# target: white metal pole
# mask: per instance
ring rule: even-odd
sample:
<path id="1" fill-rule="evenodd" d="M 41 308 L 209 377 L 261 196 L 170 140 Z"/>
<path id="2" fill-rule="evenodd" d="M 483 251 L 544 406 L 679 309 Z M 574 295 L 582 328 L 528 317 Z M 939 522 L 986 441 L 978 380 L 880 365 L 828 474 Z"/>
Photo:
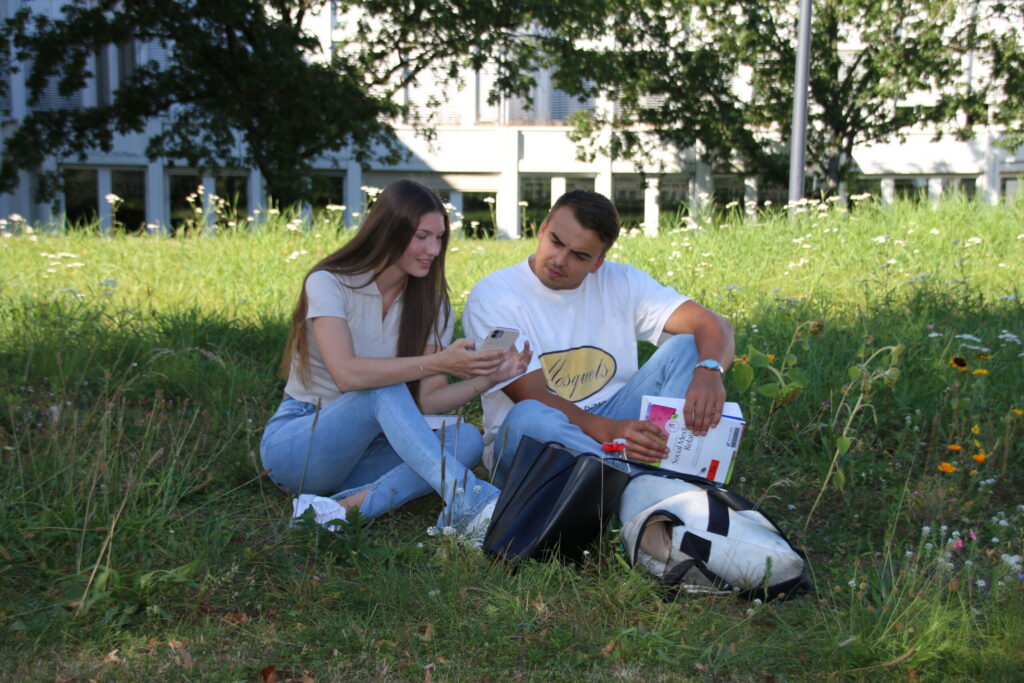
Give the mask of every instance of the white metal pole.
<path id="1" fill-rule="evenodd" d="M 812 5 L 811 0 L 801 0 L 798 27 L 798 45 L 795 74 L 791 143 L 789 186 L 789 201 L 791 213 L 796 202 L 804 197 L 804 178 L 809 70 Z"/>

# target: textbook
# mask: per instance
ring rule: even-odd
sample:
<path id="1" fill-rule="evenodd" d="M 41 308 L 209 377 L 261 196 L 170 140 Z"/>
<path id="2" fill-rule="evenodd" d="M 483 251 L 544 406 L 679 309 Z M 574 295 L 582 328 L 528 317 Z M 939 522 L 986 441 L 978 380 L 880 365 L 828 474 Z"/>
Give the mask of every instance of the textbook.
<path id="1" fill-rule="evenodd" d="M 728 483 L 734 466 L 738 446 L 746 425 L 739 404 L 732 402 L 724 403 L 722 420 L 704 436 L 697 436 L 686 427 L 682 416 L 685 399 L 671 397 L 643 396 L 641 406 L 640 418 L 657 424 L 668 436 L 669 455 L 658 465 L 678 472 L 700 476 L 719 483 Z"/>

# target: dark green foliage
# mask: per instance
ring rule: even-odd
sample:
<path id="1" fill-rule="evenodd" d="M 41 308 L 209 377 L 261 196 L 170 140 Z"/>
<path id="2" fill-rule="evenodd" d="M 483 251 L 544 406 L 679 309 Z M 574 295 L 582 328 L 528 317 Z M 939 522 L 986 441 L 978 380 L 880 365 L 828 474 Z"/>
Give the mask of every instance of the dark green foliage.
<path id="1" fill-rule="evenodd" d="M 577 114 L 574 137 L 592 154 L 596 149 L 615 158 L 643 158 L 667 145 L 684 151 L 699 143 L 698 154 L 724 168 L 741 169 L 774 184 L 784 180 L 792 113 L 797 11 L 795 2 L 747 0 L 726 3 L 685 0 L 636 0 L 608 7 L 614 42 L 584 49 L 564 41 L 558 48 L 558 86 L 578 94 L 606 93 L 616 104 L 614 111 Z M 995 35 L 965 4 L 926 0 L 895 3 L 881 0 L 813 2 L 807 155 L 809 172 L 831 191 L 856 170 L 852 152 L 859 145 L 902 138 L 914 125 L 927 124 L 962 128 L 956 117 L 983 102 L 992 85 L 978 69 L 970 70 L 970 53 Z M 1010 32 L 993 45 L 1006 90 L 1019 100 L 1020 46 L 1019 35 Z M 636 124 L 652 127 L 655 136 L 640 136 Z M 605 125 L 613 128 L 609 139 L 602 138 Z"/>
<path id="2" fill-rule="evenodd" d="M 30 105 L 36 104 L 47 84 L 56 81 L 63 96 L 79 91 L 93 71 L 89 57 L 108 47 L 150 41 L 168 50 L 168 63 L 146 60 L 125 76 L 109 101 L 82 108 L 32 111 L 5 140 L 0 169 L 0 192 L 17 186 L 19 170 L 39 170 L 47 156 L 69 161 L 82 158 L 91 150 L 111 150 L 115 134 L 142 133 L 155 117 L 160 123 L 149 137 L 147 155 L 200 168 L 258 167 L 271 196 L 287 205 L 314 192 L 313 161 L 346 147 L 358 162 L 381 156 L 394 160 L 401 154 L 391 123 L 409 112 L 391 97 L 416 78 L 453 78 L 460 65 L 478 66 L 491 57 L 498 62 L 501 87 L 519 91 L 533 82 L 527 74 L 535 59 L 532 42 L 520 39 L 519 30 L 530 18 L 534 3 L 493 4 L 484 0 L 458 0 L 424 3 L 225 0 L 164 0 L 144 3 L 74 0 L 54 19 L 24 8 L 3 24 L 3 34 L 12 38 L 0 55 L 0 72 L 6 72 L 15 57 L 31 64 L 26 73 Z M 325 48 L 302 22 L 331 23 L 332 6 L 340 16 L 348 10 L 361 18 L 338 26 L 334 45 Z M 40 193 L 47 198 L 57 189 L 58 175 L 44 172 Z"/>

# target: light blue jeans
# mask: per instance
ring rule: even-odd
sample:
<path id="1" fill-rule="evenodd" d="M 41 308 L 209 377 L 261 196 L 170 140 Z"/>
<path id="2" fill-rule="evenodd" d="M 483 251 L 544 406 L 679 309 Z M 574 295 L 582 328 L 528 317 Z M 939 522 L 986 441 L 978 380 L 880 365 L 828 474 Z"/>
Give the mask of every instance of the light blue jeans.
<path id="1" fill-rule="evenodd" d="M 340 500 L 366 489 L 371 489 L 360 506 L 361 514 L 374 518 L 432 491 L 440 495 L 446 506 L 437 519 L 439 526 L 462 526 L 500 493 L 494 486 L 476 477 L 470 470 L 481 458 L 483 443 L 478 429 L 470 424 L 445 426 L 442 446 L 439 433 L 429 429 L 405 384 L 345 393 L 317 412 L 315 405 L 286 397 L 265 427 L 260 449 L 262 462 L 272 480 L 287 493 L 315 493 Z"/>
<path id="2" fill-rule="evenodd" d="M 675 335 L 664 342 L 630 380 L 611 399 L 590 410 L 594 414 L 613 419 L 638 419 L 642 397 L 646 395 L 684 397 L 698 359 L 698 352 L 692 335 Z M 503 486 L 521 438 L 527 435 L 542 442 L 553 441 L 578 451 L 603 454 L 598 443 L 569 421 L 564 413 L 536 400 L 526 400 L 516 404 L 507 415 L 495 438 L 496 447 L 492 483 L 499 488 Z"/>

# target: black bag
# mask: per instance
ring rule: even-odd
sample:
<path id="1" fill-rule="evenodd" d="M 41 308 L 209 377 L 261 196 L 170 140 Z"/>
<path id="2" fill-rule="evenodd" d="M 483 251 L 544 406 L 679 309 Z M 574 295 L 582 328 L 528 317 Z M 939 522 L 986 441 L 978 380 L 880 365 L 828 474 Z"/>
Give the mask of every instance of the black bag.
<path id="1" fill-rule="evenodd" d="M 619 497 L 631 477 L 627 471 L 595 454 L 578 452 L 554 442 L 542 443 L 529 437 L 523 437 L 518 447 L 504 487 L 497 502 L 483 545 L 484 551 L 510 559 L 546 558 L 552 556 L 578 563 L 582 560 L 584 553 L 601 534 L 612 513 L 616 511 Z"/>

